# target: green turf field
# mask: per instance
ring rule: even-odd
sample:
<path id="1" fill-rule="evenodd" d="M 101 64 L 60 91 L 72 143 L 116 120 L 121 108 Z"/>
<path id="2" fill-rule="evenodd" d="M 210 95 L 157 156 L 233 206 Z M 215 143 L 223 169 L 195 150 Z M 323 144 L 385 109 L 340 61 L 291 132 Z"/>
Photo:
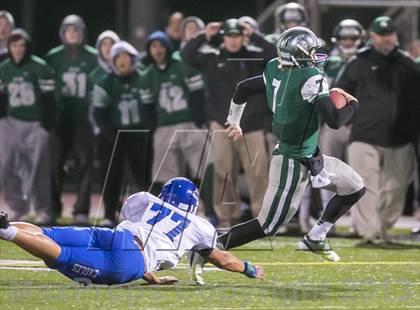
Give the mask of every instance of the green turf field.
<path id="1" fill-rule="evenodd" d="M 218 270 L 209 266 L 205 274 L 206 286 L 196 286 L 191 282 L 185 259 L 180 264 L 179 269 L 160 272 L 159 274 L 176 276 L 179 280 L 178 284 L 171 286 L 149 286 L 140 281 L 120 286 L 92 286 L 84 287 L 74 283 L 54 271 L 47 271 L 38 264 L 28 264 L 33 270 L 15 270 L 5 269 L 5 262 L 0 263 L 0 309 L 161 309 L 337 309 L 420 309 L 420 242 L 402 241 L 397 244 L 380 244 L 376 246 L 357 246 L 358 240 L 331 239 L 331 243 L 342 259 L 339 263 L 326 263 L 314 254 L 295 251 L 297 238 L 276 237 L 255 242 L 234 252 L 238 256 L 264 266 L 266 273 L 266 281 L 262 282 L 247 278 L 240 274 L 234 274 Z M 34 258 L 8 243 L 0 240 L 0 260 L 33 260 Z"/>

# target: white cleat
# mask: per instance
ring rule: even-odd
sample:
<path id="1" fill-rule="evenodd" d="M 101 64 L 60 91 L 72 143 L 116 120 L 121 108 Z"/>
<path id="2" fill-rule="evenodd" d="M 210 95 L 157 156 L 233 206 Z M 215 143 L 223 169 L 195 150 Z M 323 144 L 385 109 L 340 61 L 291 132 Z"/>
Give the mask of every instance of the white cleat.
<path id="1" fill-rule="evenodd" d="M 340 258 L 335 251 L 333 251 L 330 245 L 327 240 L 318 241 L 314 240 L 312 240 L 306 235 L 298 242 L 298 246 L 299 250 L 306 251 L 310 251 L 321 256 L 324 259 L 328 261 L 335 262 L 339 262 Z"/>

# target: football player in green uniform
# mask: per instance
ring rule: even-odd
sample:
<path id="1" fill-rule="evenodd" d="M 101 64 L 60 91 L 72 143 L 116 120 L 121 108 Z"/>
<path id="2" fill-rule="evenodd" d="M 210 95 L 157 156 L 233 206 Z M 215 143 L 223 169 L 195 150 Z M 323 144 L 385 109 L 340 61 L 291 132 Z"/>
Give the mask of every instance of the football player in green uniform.
<path id="1" fill-rule="evenodd" d="M 113 226 L 116 221 L 116 212 L 120 203 L 119 199 L 121 195 L 124 164 L 127 160 L 131 170 L 133 178 L 136 183 L 138 191 L 148 190 L 150 175 L 149 171 L 151 152 L 150 122 L 154 115 L 154 108 L 152 104 L 152 95 L 142 92 L 146 87 L 142 86 L 142 78 L 137 69 L 139 57 L 136 49 L 126 41 L 120 41 L 112 45 L 109 62 L 113 72 L 94 85 L 92 97 L 94 108 L 94 114 L 95 120 L 100 129 L 108 138 L 108 145 L 106 154 L 108 163 L 107 177 L 103 186 L 103 197 L 105 209 L 105 218 L 101 225 L 106 226 Z"/>
<path id="2" fill-rule="evenodd" d="M 205 151 L 208 140 L 208 130 L 200 130 L 193 121 L 191 110 L 191 103 L 203 104 L 203 83 L 189 80 L 185 74 L 185 67 L 184 63 L 172 57 L 172 46 L 168 36 L 159 30 L 149 36 L 147 44 L 147 52 L 152 64 L 144 77 L 145 84 L 150 88 L 144 90 L 143 94 L 153 94 L 157 121 L 157 128 L 154 135 L 153 183 L 156 190 L 163 184 L 173 177 L 186 175 L 186 168 L 197 182 L 201 179 L 207 155 Z"/>
<path id="3" fill-rule="evenodd" d="M 58 33 L 63 44 L 47 52 L 46 61 L 55 70 L 56 94 L 58 105 L 58 124 L 57 129 L 52 136 L 53 202 L 54 211 L 57 217 L 61 215 L 62 207 L 61 199 L 62 181 L 64 172 L 63 167 L 71 151 L 75 154 L 78 167 L 77 188 L 78 194 L 73 213 L 75 224 L 86 224 L 89 211 L 92 176 L 91 172 L 93 157 L 93 132 L 89 116 L 88 75 L 95 67 L 97 62 L 95 49 L 85 44 L 85 24 L 81 17 L 74 15 L 65 16 Z"/>
<path id="4" fill-rule="evenodd" d="M 37 216 L 35 221 L 39 224 L 48 224 L 52 223 L 51 210 L 51 189 L 50 166 L 48 142 L 49 136 L 48 132 L 54 124 L 54 82 L 52 69 L 47 65 L 45 61 L 31 54 L 31 44 L 28 34 L 22 29 L 15 29 L 10 36 L 8 42 L 9 57 L 0 64 L 0 104 L 6 104 L 6 117 L 0 120 L 0 170 L 5 202 L 13 211 L 15 220 L 25 220 L 30 210 L 30 204 L 32 200 Z"/>
<path id="5" fill-rule="evenodd" d="M 282 34 L 277 43 L 278 57 L 267 63 L 263 75 L 250 78 L 239 83 L 232 100 L 227 121 L 227 133 L 229 137 L 236 139 L 243 135 L 239 124 L 246 102 L 251 96 L 262 92 L 266 93 L 268 105 L 273 110 L 273 131 L 278 138 L 279 142 L 274 151 L 270 167 L 268 187 L 266 191 L 261 211 L 257 218 L 245 223 L 234 226 L 230 231 L 220 237 L 219 241 L 227 248 L 235 247 L 253 240 L 266 236 L 274 235 L 280 226 L 289 221 L 296 212 L 305 189 L 310 180 L 313 187 L 326 189 L 335 192 L 334 196 L 329 202 L 316 225 L 303 238 L 298 245 L 300 250 L 308 250 L 321 255 L 324 259 L 336 262 L 340 257 L 334 252 L 326 239 L 326 235 L 333 224 L 361 198 L 365 191 L 363 180 L 351 167 L 336 158 L 323 155 L 317 146 L 319 119 L 324 120 L 331 128 L 338 128 L 349 121 L 358 107 L 357 99 L 340 89 L 333 89 L 344 97 L 342 103 L 332 101 L 329 95 L 329 87 L 324 73 L 316 65 L 317 61 L 325 60 L 326 56 L 318 57 L 319 42 L 315 34 L 305 27 L 293 27 Z"/>

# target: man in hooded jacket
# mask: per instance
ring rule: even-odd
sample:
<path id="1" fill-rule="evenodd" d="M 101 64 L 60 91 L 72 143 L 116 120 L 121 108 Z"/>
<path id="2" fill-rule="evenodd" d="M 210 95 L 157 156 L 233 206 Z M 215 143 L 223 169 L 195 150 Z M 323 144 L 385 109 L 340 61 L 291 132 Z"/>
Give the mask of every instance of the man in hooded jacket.
<path id="1" fill-rule="evenodd" d="M 6 116 L 0 120 L 0 169 L 5 202 L 14 211 L 14 220 L 19 221 L 25 220 L 30 210 L 30 204 L 32 200 L 37 215 L 35 221 L 39 224 L 48 224 L 52 223 L 51 210 L 51 192 L 50 167 L 48 143 L 49 133 L 54 124 L 54 82 L 52 69 L 41 59 L 31 54 L 31 41 L 27 33 L 22 29 L 14 29 L 9 37 L 8 44 L 9 57 L 0 64 L 0 104 L 5 106 Z"/>
<path id="2" fill-rule="evenodd" d="M 141 97 L 142 85 L 142 78 L 138 70 L 139 53 L 130 43 L 123 41 L 119 41 L 112 46 L 110 53 L 109 62 L 112 72 L 99 81 L 94 87 L 92 97 L 94 108 L 93 114 L 100 131 L 109 136 L 107 149 L 109 151 L 104 154 L 109 165 L 107 176 L 102 190 L 105 209 L 105 218 L 102 223 L 103 226 L 113 226 L 117 220 L 117 213 L 123 186 L 123 174 L 125 161 L 129 166 L 138 191 L 148 190 L 150 183 L 150 173 L 149 169 L 152 155 L 151 142 L 150 121 L 154 116 L 150 99 Z"/>
<path id="3" fill-rule="evenodd" d="M 93 146 L 93 134 L 92 125 L 89 119 L 89 106 L 88 75 L 97 65 L 96 50 L 92 47 L 85 44 L 86 27 L 82 17 L 75 15 L 68 15 L 62 22 L 59 33 L 62 44 L 47 53 L 46 60 L 55 72 L 56 90 L 55 94 L 58 102 L 58 125 L 52 136 L 51 144 L 52 154 L 52 168 L 53 186 L 52 195 L 54 212 L 56 217 L 60 217 L 62 210 L 61 194 L 64 174 L 64 166 L 69 155 L 73 150 L 77 168 L 77 199 L 75 203 L 73 212 L 74 218 L 74 224 L 86 224 L 90 206 L 90 199 L 92 178 Z"/>

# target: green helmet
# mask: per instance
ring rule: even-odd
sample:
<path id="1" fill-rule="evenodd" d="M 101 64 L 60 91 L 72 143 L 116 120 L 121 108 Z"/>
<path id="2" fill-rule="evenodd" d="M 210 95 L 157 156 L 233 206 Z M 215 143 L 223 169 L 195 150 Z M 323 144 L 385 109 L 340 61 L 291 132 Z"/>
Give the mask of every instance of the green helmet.
<path id="1" fill-rule="evenodd" d="M 280 35 L 276 44 L 277 51 L 281 64 L 291 66 L 304 67 L 313 66 L 316 62 L 321 61 L 315 53 L 320 47 L 319 41 L 316 35 L 310 30 L 304 27 L 294 27 L 287 30 Z"/>

